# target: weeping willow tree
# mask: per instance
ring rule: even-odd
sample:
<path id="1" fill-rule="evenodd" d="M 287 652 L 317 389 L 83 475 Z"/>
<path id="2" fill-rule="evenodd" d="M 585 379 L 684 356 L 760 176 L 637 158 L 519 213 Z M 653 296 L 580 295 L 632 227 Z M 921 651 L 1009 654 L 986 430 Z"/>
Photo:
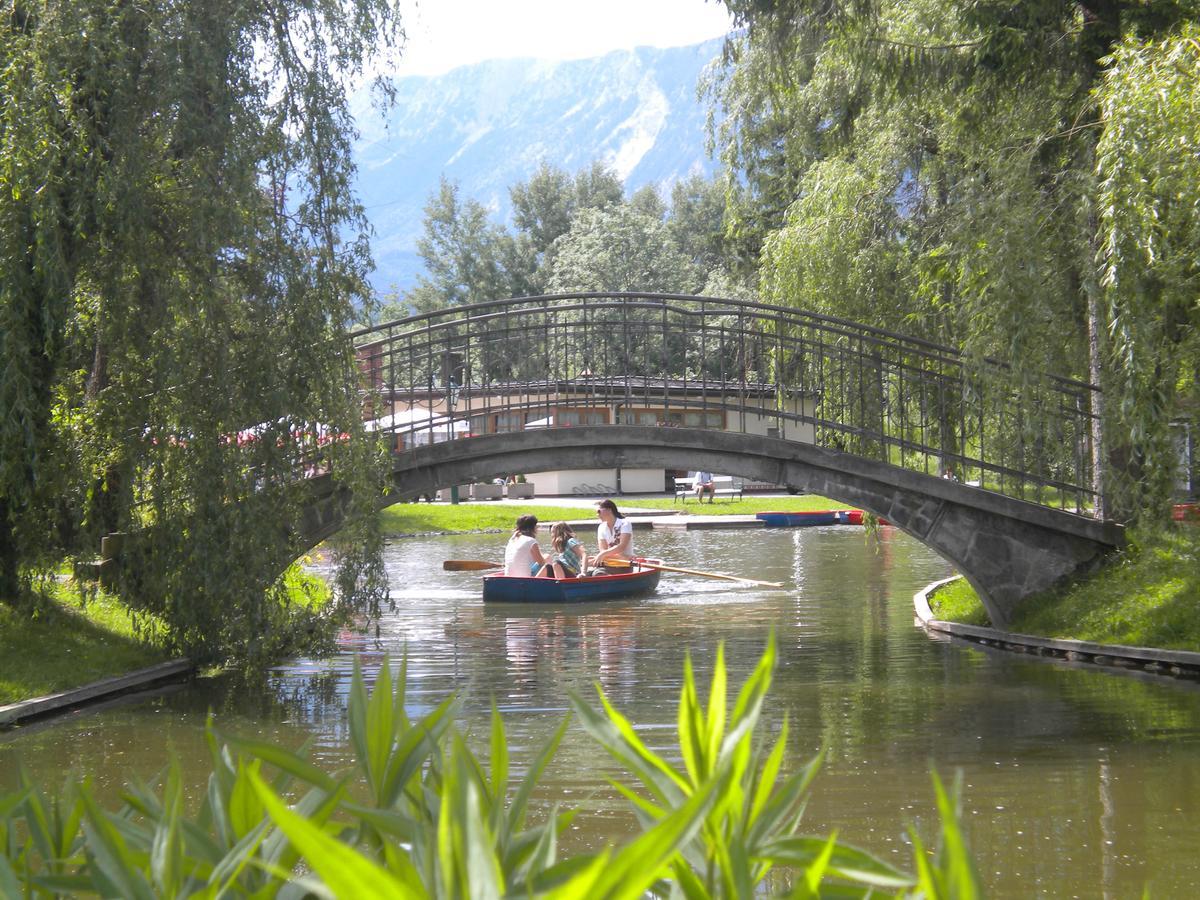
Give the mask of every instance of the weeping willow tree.
<path id="1" fill-rule="evenodd" d="M 203 654 L 267 654 L 295 625 L 278 575 L 294 553 L 299 475 L 328 467 L 353 496 L 349 519 L 358 521 L 378 483 L 377 451 L 361 432 L 361 382 L 343 326 L 367 298 L 365 220 L 351 192 L 350 123 L 345 91 L 376 55 L 396 51 L 404 35 L 391 0 L 177 3 L 76 0 L 70 3 L 19 0 L 6 6 L 1 22 L 3 103 L 0 107 L 0 557 L 0 600 L 19 598 L 35 575 L 70 554 L 94 553 L 101 534 L 120 531 L 141 535 L 139 566 L 126 569 L 141 606 L 166 617 L 177 645 Z M 377 570 L 366 543 L 346 555 L 339 599 L 346 604 Z"/>
<path id="2" fill-rule="evenodd" d="M 726 65 L 709 87 L 726 114 L 712 134 L 730 173 L 732 228 L 759 250 L 766 297 L 955 345 L 976 359 L 994 356 L 1013 365 L 989 375 L 1013 380 L 1005 389 L 1021 394 L 1042 370 L 1101 384 L 1110 403 L 1096 396 L 1093 467 L 1097 495 L 1116 504 L 1100 510 L 1128 519 L 1161 510 L 1176 462 L 1167 441 L 1169 417 L 1185 408 L 1189 367 L 1162 358 L 1187 352 L 1196 322 L 1194 279 L 1180 250 L 1167 262 L 1155 256 L 1157 227 L 1171 247 L 1195 246 L 1196 196 L 1180 168 L 1194 167 L 1194 139 L 1200 120 L 1185 90 L 1189 37 L 1162 44 L 1197 18 L 1196 3 L 1117 0 L 1086 4 L 869 0 L 865 2 L 725 0 L 741 29 L 727 46 Z M 1174 152 L 1169 179 L 1150 174 Z M 1155 67 L 1149 59 L 1171 51 L 1173 61 Z M 1155 119 L 1157 102 L 1171 106 L 1171 113 Z M 1173 85 L 1159 101 L 1154 88 Z"/>

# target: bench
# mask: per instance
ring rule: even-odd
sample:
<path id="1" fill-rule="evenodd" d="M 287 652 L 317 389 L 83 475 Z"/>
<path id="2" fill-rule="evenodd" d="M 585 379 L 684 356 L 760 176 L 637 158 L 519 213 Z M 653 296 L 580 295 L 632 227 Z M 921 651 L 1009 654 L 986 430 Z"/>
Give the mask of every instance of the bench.
<path id="1" fill-rule="evenodd" d="M 693 483 L 694 479 L 690 477 L 678 477 L 674 479 L 675 489 L 674 500 L 676 502 L 682 499 L 685 504 L 687 497 L 693 493 Z"/>
<path id="2" fill-rule="evenodd" d="M 734 499 L 742 499 L 742 488 L 735 485 L 733 476 L 723 475 L 716 475 L 713 479 L 715 497 L 723 497 L 727 498 L 731 501 Z"/>
<path id="3" fill-rule="evenodd" d="M 713 480 L 714 489 L 713 500 L 719 497 L 727 498 L 731 501 L 735 499 L 743 499 L 743 489 L 735 485 L 733 476 L 725 475 L 714 475 Z M 690 477 L 674 478 L 675 486 L 674 500 L 686 503 L 688 497 L 694 495 L 694 478 Z"/>

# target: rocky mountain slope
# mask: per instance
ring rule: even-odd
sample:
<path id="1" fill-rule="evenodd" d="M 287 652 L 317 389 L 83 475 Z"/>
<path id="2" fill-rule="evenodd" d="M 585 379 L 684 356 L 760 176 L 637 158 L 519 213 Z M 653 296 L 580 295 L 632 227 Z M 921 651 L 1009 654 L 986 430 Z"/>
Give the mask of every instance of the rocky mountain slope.
<path id="1" fill-rule="evenodd" d="M 499 222 L 509 215 L 508 186 L 528 178 L 543 160 L 572 173 L 599 158 L 617 171 L 631 192 L 651 182 L 666 186 L 697 172 L 710 173 L 714 167 L 705 150 L 705 106 L 695 92 L 702 72 L 720 53 L 719 39 L 692 46 L 668 49 L 640 48 L 586 60 L 550 62 L 531 59 L 497 60 L 459 68 L 438 77 L 408 77 L 397 81 L 397 101 L 384 120 L 362 96 L 354 103 L 361 136 L 356 146 L 360 194 L 376 232 L 373 246 L 378 268 L 372 280 L 377 290 L 411 287 L 421 264 L 414 251 L 425 203 L 443 175 L 460 183 L 463 193 L 492 209 Z"/>

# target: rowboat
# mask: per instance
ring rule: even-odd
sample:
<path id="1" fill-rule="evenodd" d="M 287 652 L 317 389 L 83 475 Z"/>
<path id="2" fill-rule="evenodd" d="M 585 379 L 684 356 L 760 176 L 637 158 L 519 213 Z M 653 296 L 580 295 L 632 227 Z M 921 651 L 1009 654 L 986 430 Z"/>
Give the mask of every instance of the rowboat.
<path id="1" fill-rule="evenodd" d="M 496 574 L 483 576 L 483 601 L 488 602 L 531 603 L 574 603 L 632 598 L 652 594 L 657 588 L 661 575 L 660 569 L 642 567 L 636 564 L 633 570 L 610 574 L 561 579 L 542 577 L 525 577 Z M 648 564 L 661 564 L 661 560 L 645 559 Z"/>
<path id="2" fill-rule="evenodd" d="M 848 518 L 843 511 L 821 510 L 813 511 L 757 512 L 755 517 L 763 521 L 765 527 L 798 527 L 843 524 L 848 524 Z"/>
<path id="3" fill-rule="evenodd" d="M 842 510 L 783 511 L 777 512 L 769 511 L 755 513 L 756 517 L 764 523 L 764 527 L 798 527 L 828 525 L 862 525 L 864 513 L 859 509 Z M 880 518 L 876 521 L 881 525 L 889 524 L 884 519 Z"/>

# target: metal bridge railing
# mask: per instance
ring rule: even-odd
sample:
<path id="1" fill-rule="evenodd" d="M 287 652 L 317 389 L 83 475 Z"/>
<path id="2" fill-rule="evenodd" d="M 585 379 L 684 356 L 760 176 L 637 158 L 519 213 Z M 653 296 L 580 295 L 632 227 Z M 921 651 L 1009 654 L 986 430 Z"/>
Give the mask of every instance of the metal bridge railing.
<path id="1" fill-rule="evenodd" d="M 1094 387 L 1077 381 L 1015 370 L 988 360 L 970 361 L 951 348 L 840 319 L 753 302 L 683 295 L 582 293 L 512 299 L 441 310 L 358 331 L 354 335 L 360 369 L 375 397 L 376 428 L 396 434 L 398 447 L 431 440 L 518 429 L 613 423 L 726 429 L 800 440 L 930 474 L 948 475 L 1013 497 L 1083 513 L 1093 508 L 1090 440 Z"/>

